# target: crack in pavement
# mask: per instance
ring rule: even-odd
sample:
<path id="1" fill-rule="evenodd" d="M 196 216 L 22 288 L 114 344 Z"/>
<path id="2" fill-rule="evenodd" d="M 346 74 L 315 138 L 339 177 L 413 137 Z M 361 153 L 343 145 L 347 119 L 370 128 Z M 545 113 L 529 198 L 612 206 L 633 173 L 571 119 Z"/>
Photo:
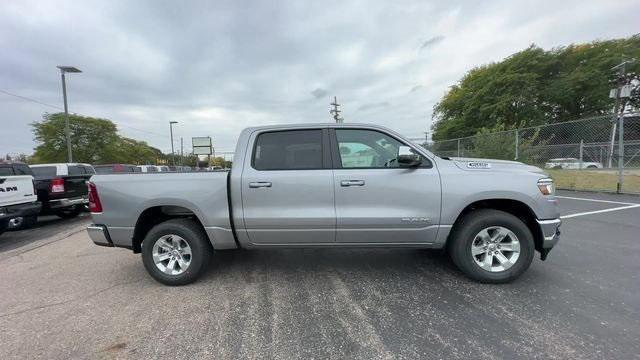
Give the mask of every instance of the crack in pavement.
<path id="1" fill-rule="evenodd" d="M 85 296 L 80 296 L 55 303 L 36 306 L 13 312 L 2 314 L 0 314 L 0 318 L 4 318 L 9 316 L 21 314 L 32 311 L 53 307 L 70 303 L 76 301 L 81 300 L 85 300 L 117 287 L 120 286 L 128 285 L 139 282 L 144 281 L 144 279 L 137 280 L 121 283 L 115 284 L 105 288 L 96 291 Z"/>
<path id="2" fill-rule="evenodd" d="M 35 245 L 31 246 L 27 246 L 27 249 L 19 248 L 15 250 L 10 250 L 6 252 L 7 256 L 1 256 L 0 261 L 1 262 L 20 256 L 26 253 L 67 238 L 71 236 L 86 230 L 86 224 L 82 224 L 73 228 L 67 232 L 53 238 L 54 239 L 47 240 L 43 243 L 39 243 Z"/>

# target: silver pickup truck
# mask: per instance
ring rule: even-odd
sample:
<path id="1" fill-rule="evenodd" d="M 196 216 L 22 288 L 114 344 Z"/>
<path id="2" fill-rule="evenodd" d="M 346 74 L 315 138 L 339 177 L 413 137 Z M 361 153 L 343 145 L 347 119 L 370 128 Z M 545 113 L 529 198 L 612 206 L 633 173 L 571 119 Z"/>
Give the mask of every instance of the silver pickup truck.
<path id="1" fill-rule="evenodd" d="M 89 201 L 94 223 L 87 228 L 93 243 L 104 246 L 127 248 L 142 254 L 143 264 L 152 277 L 168 286 L 192 283 L 204 270 L 216 251 L 243 248 L 297 248 L 352 247 L 417 248 L 447 249 L 454 263 L 469 277 L 482 282 L 499 283 L 515 279 L 529 267 L 536 249 L 543 260 L 558 241 L 560 218 L 552 180 L 539 168 L 509 161 L 440 158 L 396 133 L 380 126 L 359 124 L 306 124 L 247 128 L 240 134 L 230 172 L 156 173 L 94 175 L 89 183 Z"/>

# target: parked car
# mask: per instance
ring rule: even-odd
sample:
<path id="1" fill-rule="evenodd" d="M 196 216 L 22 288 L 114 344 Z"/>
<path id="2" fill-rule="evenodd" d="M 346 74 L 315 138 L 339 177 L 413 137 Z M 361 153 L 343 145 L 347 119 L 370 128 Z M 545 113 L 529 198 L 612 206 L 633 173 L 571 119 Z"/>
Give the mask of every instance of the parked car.
<path id="1" fill-rule="evenodd" d="M 176 173 L 159 177 L 146 174 L 135 176 L 95 176 L 88 185 L 93 224 L 88 227 L 90 238 L 98 245 L 128 248 L 142 255 L 142 263 L 153 278 L 167 285 L 187 284 L 197 279 L 212 258 L 213 250 L 267 248 L 369 247 L 448 249 L 453 261 L 468 277 L 483 282 L 499 283 L 516 279 L 530 266 L 536 249 L 544 260 L 559 238 L 560 217 L 552 180 L 539 168 L 516 162 L 458 161 L 438 157 L 391 130 L 373 125 L 345 124 L 307 124 L 248 128 L 240 134 L 231 171 Z"/>
<path id="2" fill-rule="evenodd" d="M 86 183 L 96 172 L 90 164 L 76 163 L 56 163 L 52 164 L 39 164 L 30 166 L 35 178 L 35 182 L 38 199 L 42 204 L 41 215 L 56 215 L 63 218 L 71 218 L 76 216 L 83 211 L 88 203 L 88 192 Z"/>
<path id="3" fill-rule="evenodd" d="M 170 170 L 168 166 L 157 166 L 158 170 L 158 172 L 170 172 Z"/>
<path id="4" fill-rule="evenodd" d="M 30 222 L 35 222 L 41 207 L 41 203 L 37 201 L 37 195 L 35 189 L 33 174 L 30 168 L 26 164 L 18 162 L 0 162 L 0 234 L 6 231 L 9 227 L 10 222 L 19 219 L 20 223 L 26 220 Z M 20 226 L 14 223 L 14 227 Z"/>
<path id="5" fill-rule="evenodd" d="M 575 158 L 554 158 L 545 163 L 545 168 L 552 169 L 599 169 L 603 168 L 602 163 L 594 162 L 582 161 L 582 164 L 579 159 Z"/>
<path id="6" fill-rule="evenodd" d="M 124 173 L 132 173 L 141 172 L 141 169 L 135 165 L 127 164 L 107 164 L 103 165 L 94 165 L 95 173 L 100 174 Z"/>
<path id="7" fill-rule="evenodd" d="M 137 168 L 141 170 L 139 171 L 145 173 L 150 172 L 158 172 L 158 168 L 154 165 L 138 165 Z"/>

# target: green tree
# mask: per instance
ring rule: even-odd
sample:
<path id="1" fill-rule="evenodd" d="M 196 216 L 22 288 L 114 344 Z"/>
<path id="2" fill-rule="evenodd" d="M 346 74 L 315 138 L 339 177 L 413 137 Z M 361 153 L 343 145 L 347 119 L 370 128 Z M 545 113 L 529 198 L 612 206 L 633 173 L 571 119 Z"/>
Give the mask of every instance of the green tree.
<path id="1" fill-rule="evenodd" d="M 608 97 L 612 73 L 611 69 L 625 57 L 640 58 L 640 34 L 629 38 L 595 42 L 558 48 L 546 51 L 534 45 L 499 62 L 481 66 L 473 69 L 463 76 L 434 107 L 433 140 L 439 140 L 470 136 L 483 129 L 492 129 L 502 124 L 507 128 L 539 125 L 577 119 L 583 117 L 610 113 L 614 102 Z M 638 63 L 628 69 L 638 71 L 640 67 Z"/>
<path id="2" fill-rule="evenodd" d="M 76 115 L 69 115 L 69 120 L 73 157 L 74 161 L 96 164 L 112 163 L 153 164 L 167 157 L 161 151 L 148 145 L 144 142 L 118 136 L 116 125 L 109 120 Z M 39 143 L 35 149 L 35 154 L 29 159 L 32 163 L 67 162 L 67 152 L 65 132 L 65 118 L 63 113 L 50 114 L 46 113 L 41 121 L 32 123 L 35 140 Z"/>

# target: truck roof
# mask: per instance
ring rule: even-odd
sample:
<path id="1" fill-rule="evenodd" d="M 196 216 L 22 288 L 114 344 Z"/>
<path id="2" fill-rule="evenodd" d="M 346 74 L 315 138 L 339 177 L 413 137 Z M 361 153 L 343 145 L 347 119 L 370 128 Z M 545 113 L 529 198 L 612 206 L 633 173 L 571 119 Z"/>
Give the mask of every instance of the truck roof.
<path id="1" fill-rule="evenodd" d="M 252 130 L 250 131 L 259 130 L 283 129 L 302 128 L 318 127 L 335 128 L 352 128 L 356 127 L 371 128 L 376 128 L 380 129 L 389 130 L 388 128 L 378 125 L 366 123 L 355 123 L 349 122 L 351 123 L 299 123 L 287 124 L 267 125 L 251 127 L 246 128 L 246 130 Z"/>
<path id="2" fill-rule="evenodd" d="M 36 167 L 53 166 L 79 166 L 77 165 L 84 166 L 92 166 L 91 164 L 83 163 L 48 163 L 44 164 L 33 164 L 28 166 L 32 167 Z"/>

